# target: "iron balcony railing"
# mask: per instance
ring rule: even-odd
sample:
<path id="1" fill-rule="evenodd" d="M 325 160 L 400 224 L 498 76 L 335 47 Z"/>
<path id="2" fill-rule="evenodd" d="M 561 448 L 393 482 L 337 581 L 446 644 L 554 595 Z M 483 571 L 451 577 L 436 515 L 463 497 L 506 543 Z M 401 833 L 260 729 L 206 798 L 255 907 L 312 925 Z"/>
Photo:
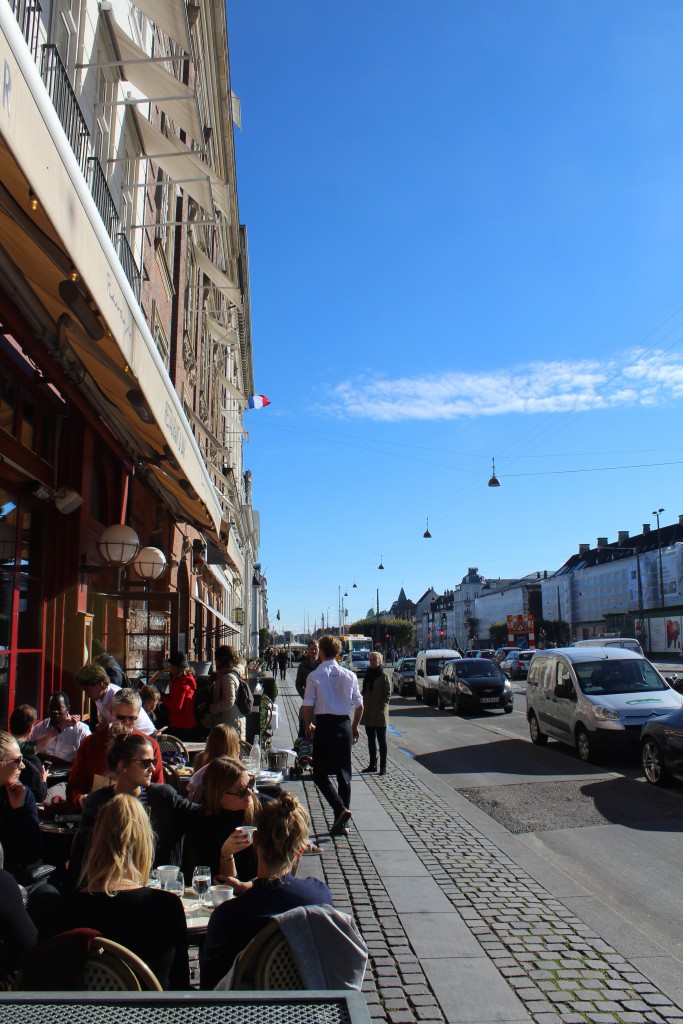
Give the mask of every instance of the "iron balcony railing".
<path id="1" fill-rule="evenodd" d="M 136 262 L 125 233 L 121 230 L 116 237 L 116 246 L 119 260 L 136 297 L 139 301 L 140 296 L 141 274 Z"/>
<path id="2" fill-rule="evenodd" d="M 41 74 L 57 114 L 85 177 L 90 147 L 90 132 L 69 79 L 68 74 L 57 49 L 53 44 L 43 44 L 42 49 L 42 59 Z"/>
<path id="3" fill-rule="evenodd" d="M 119 232 L 120 220 L 116 205 L 109 189 L 104 172 L 97 157 L 89 157 L 87 162 L 88 166 L 88 179 L 90 190 L 104 224 L 110 237 L 114 243 Z"/>
<path id="4" fill-rule="evenodd" d="M 39 36 L 40 22 L 42 10 L 39 0 L 10 0 L 10 5 L 35 62 L 38 63 Z"/>

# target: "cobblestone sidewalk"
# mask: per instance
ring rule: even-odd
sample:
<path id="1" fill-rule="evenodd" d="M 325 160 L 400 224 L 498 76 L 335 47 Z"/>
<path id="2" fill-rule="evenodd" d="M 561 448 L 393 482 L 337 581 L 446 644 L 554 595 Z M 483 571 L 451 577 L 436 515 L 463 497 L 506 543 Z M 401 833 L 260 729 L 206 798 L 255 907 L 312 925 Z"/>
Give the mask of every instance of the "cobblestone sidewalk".
<path id="1" fill-rule="evenodd" d="M 388 776 L 362 776 L 428 871 L 533 1020 L 541 1024 L 655 1024 L 683 1020 L 683 1011 L 529 875 L 511 863 L 510 858 L 461 816 L 442 803 L 402 762 L 390 756 Z M 364 989 L 372 1018 L 397 1024 L 449 1020 L 448 1009 L 440 1006 L 360 833 L 353 829 L 349 838 L 326 844 L 322 860 L 322 875 L 332 891 L 336 906 L 354 916 L 368 945 L 371 959 Z M 331 818 L 311 781 L 304 786 L 314 832 L 322 838 L 329 830 Z M 283 685 L 278 701 L 295 736 L 299 702 L 290 685 Z M 366 763 L 367 753 L 364 738 L 355 750 L 356 770 Z"/>

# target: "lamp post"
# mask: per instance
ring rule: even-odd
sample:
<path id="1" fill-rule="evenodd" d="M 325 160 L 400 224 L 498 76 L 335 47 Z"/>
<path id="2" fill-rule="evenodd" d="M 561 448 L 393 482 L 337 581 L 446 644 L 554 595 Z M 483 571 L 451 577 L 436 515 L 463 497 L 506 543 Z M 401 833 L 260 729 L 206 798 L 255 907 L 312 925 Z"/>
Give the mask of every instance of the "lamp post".
<path id="1" fill-rule="evenodd" d="M 659 571 L 660 597 L 660 604 L 663 609 L 664 605 L 664 597 L 663 570 L 661 544 L 660 535 L 660 514 L 665 511 L 664 507 L 657 510 L 653 510 L 652 515 L 656 517 L 657 527 L 657 541 L 658 549 Z"/>

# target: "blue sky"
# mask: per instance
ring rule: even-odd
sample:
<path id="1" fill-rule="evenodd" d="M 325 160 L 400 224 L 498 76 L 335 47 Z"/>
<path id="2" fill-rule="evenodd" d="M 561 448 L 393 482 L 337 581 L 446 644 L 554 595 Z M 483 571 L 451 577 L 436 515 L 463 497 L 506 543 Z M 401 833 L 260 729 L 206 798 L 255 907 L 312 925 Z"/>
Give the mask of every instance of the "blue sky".
<path id="1" fill-rule="evenodd" d="M 242 103 L 242 130 L 236 138 L 240 217 L 248 227 L 256 391 L 270 397 L 271 407 L 248 413 L 245 463 L 254 473 L 253 503 L 261 511 L 261 560 L 268 577 L 270 618 L 295 631 L 327 614 L 335 622 L 339 589 L 348 591 L 349 622 L 379 600 L 387 608 L 403 585 L 410 598 L 456 586 L 471 565 L 489 579 L 556 569 L 581 544 L 628 529 L 634 535 L 663 506 L 662 524 L 683 513 L 680 419 L 683 403 L 683 73 L 680 59 L 683 13 L 679 0 L 353 0 L 343 3 L 228 0 L 232 86 Z M 493 456 L 501 487 L 487 488 Z M 422 539 L 428 517 L 432 540 Z"/>

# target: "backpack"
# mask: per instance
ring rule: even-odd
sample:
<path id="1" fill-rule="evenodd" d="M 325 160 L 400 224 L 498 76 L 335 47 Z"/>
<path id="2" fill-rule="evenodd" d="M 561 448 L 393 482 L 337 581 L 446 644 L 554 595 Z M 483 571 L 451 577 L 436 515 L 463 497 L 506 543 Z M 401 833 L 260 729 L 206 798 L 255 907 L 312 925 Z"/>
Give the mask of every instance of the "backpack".
<path id="1" fill-rule="evenodd" d="M 238 683 L 235 698 L 235 704 L 242 715 L 246 717 L 253 711 L 254 705 L 254 700 L 252 692 L 246 681 L 236 676 Z"/>

